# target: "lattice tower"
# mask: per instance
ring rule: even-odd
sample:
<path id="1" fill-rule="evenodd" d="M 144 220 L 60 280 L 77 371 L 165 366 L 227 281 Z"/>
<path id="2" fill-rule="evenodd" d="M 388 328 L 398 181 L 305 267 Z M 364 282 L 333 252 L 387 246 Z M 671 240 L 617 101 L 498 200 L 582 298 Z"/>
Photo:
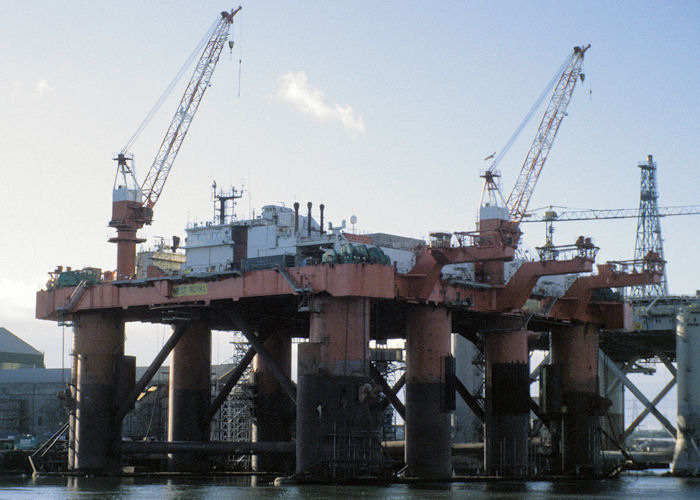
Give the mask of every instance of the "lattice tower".
<path id="1" fill-rule="evenodd" d="M 641 186 L 639 211 L 635 249 L 635 259 L 644 259 L 650 252 L 654 252 L 662 259 L 664 258 L 663 247 L 657 200 L 658 196 L 656 174 L 657 166 L 653 159 L 652 155 L 648 155 L 647 162 L 638 165 L 641 171 Z M 631 297 L 654 297 L 668 294 L 668 288 L 665 268 L 661 283 L 632 287 Z"/>

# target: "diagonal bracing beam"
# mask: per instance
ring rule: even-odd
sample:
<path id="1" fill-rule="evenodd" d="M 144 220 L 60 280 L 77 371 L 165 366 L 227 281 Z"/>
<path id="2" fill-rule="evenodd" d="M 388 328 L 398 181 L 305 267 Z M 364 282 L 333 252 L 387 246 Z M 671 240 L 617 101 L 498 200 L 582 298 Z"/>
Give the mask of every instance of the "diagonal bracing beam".
<path id="1" fill-rule="evenodd" d="M 620 385 L 622 385 L 622 382 L 619 378 L 615 377 L 606 389 L 606 392 L 602 395 L 605 397 L 613 391 Z M 626 374 L 630 372 L 635 364 L 640 358 L 633 358 L 633 359 L 623 364 L 623 367 L 621 368 L 622 372 Z M 614 363 L 603 351 L 602 349 L 599 349 L 599 353 L 602 353 L 605 364 Z"/>
<path id="2" fill-rule="evenodd" d="M 404 404 L 400 401 L 395 392 L 388 384 L 380 372 L 374 365 L 370 363 L 370 375 L 373 381 L 381 387 L 382 391 L 388 400 L 400 415 L 402 419 L 405 419 L 405 414 L 406 412 Z"/>
<path id="3" fill-rule="evenodd" d="M 454 376 L 455 383 L 455 387 L 457 391 L 464 401 L 470 408 L 472 411 L 483 424 L 484 420 L 484 411 L 476 399 L 469 392 L 458 377 Z"/>
<path id="4" fill-rule="evenodd" d="M 634 431 L 637 427 L 651 411 L 648 406 L 646 407 L 625 430 L 620 438 L 623 443 Z M 651 404 L 655 407 L 676 384 L 675 375 L 651 402 Z"/>
<path id="5" fill-rule="evenodd" d="M 392 394 L 397 397 L 398 394 L 405 384 L 406 375 L 405 371 L 396 382 L 392 388 L 390 389 Z M 391 403 L 387 395 L 387 400 L 383 404 L 382 411 L 388 407 Z"/>
<path id="6" fill-rule="evenodd" d="M 676 429 L 658 410 L 653 403 L 649 401 L 639 389 L 626 377 L 625 373 L 612 362 L 611 362 L 606 359 L 607 366 L 613 373 L 635 396 L 663 426 L 671 436 L 675 438 L 676 434 Z"/>
<path id="7" fill-rule="evenodd" d="M 230 309 L 227 312 L 230 318 L 238 330 L 242 332 L 252 347 L 260 357 L 267 368 L 269 368 L 275 378 L 292 402 L 296 405 L 296 386 L 292 380 L 288 377 L 274 358 L 264 346 L 263 341 L 251 330 L 246 322 L 237 311 Z"/>
<path id="8" fill-rule="evenodd" d="M 250 347 L 238 364 L 229 374 L 224 385 L 208 408 L 204 416 L 204 425 L 208 425 L 219 410 L 221 406 L 240 379 L 243 374 L 252 361 L 256 353 L 254 348 Z"/>
<path id="9" fill-rule="evenodd" d="M 672 379 L 667 384 L 651 402 L 652 405 L 656 406 L 676 384 L 676 377 L 677 373 L 676 369 L 664 352 L 658 349 L 653 349 L 653 351 L 666 367 L 672 375 Z M 645 408 L 625 430 L 621 437 L 622 443 L 633 433 L 636 428 L 650 412 L 649 408 Z"/>
<path id="10" fill-rule="evenodd" d="M 675 368 L 670 360 L 662 350 L 658 349 L 653 349 L 654 354 L 659 358 L 672 375 L 673 377 L 677 377 L 677 372 Z"/>
<path id="11" fill-rule="evenodd" d="M 163 346 L 147 370 L 129 394 L 124 399 L 120 404 L 116 413 L 115 418 L 117 422 L 121 422 L 133 407 L 137 399 L 149 383 L 164 361 L 184 334 L 190 323 L 178 323 L 169 339 Z"/>

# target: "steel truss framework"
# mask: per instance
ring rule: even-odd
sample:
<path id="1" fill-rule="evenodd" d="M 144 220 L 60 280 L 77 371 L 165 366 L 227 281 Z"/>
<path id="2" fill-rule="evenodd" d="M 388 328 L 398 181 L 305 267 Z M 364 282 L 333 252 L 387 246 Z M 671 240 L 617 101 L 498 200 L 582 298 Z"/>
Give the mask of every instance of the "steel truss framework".
<path id="1" fill-rule="evenodd" d="M 651 253 L 664 260 L 663 245 L 657 200 L 658 194 L 656 176 L 656 164 L 653 160 L 652 155 L 648 155 L 647 163 L 638 164 L 641 171 L 641 184 L 639 214 L 635 247 L 635 259 L 643 258 Z M 666 272 L 665 269 L 660 283 L 643 285 L 633 287 L 631 291 L 631 297 L 650 297 L 668 295 Z"/>
<path id="2" fill-rule="evenodd" d="M 235 385 L 224 401 L 217 415 L 212 423 L 211 432 L 211 440 L 216 441 L 245 442 L 252 442 L 252 428 L 255 411 L 255 385 L 250 383 L 252 375 L 252 365 L 249 364 L 241 377 L 241 381 Z M 250 346 L 242 334 L 235 332 L 230 343 L 233 348 L 232 364 L 236 367 L 243 359 Z M 244 455 L 233 455 L 224 457 L 224 464 L 228 469 L 243 470 L 251 470 L 251 455 Z M 219 393 L 219 387 L 213 387 L 213 398 Z"/>

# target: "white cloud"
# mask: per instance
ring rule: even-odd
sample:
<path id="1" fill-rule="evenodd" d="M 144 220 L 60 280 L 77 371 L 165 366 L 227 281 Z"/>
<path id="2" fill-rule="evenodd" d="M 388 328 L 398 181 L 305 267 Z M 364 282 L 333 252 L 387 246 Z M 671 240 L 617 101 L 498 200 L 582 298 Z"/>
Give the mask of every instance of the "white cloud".
<path id="1" fill-rule="evenodd" d="M 355 115 L 354 109 L 350 105 L 329 104 L 324 101 L 323 93 L 319 90 L 309 86 L 306 73 L 301 71 L 286 74 L 279 78 L 278 96 L 285 101 L 294 105 L 301 111 L 312 115 L 321 120 L 337 120 L 350 129 L 360 132 L 364 132 L 364 125 L 361 117 Z"/>
<path id="2" fill-rule="evenodd" d="M 46 94 L 47 93 L 54 91 L 54 90 L 48 83 L 46 79 L 40 79 L 35 86 L 35 94 L 40 97 Z"/>

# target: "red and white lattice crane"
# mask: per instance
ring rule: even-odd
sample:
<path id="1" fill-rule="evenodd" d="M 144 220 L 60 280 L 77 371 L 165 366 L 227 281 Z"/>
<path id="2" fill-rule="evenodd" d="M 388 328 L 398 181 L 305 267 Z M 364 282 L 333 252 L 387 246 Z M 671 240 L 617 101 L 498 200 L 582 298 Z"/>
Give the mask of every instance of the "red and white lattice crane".
<path id="1" fill-rule="evenodd" d="M 507 213 L 507 218 L 514 226 L 515 231 L 523 218 L 537 181 L 552 145 L 571 98 L 577 80 L 584 78 L 581 69 L 585 52 L 590 48 L 590 44 L 585 46 L 575 47 L 564 63 L 555 87 L 534 139 L 510 195 L 505 199 L 501 193 L 498 183 L 499 173 L 496 167 L 545 96 L 550 86 L 545 90 L 504 148 L 498 155 L 490 155 L 495 158 L 491 166 L 481 177 L 485 178 L 484 190 L 482 196 L 482 208 L 503 205 Z M 479 220 L 491 217 L 483 213 Z"/>
<path id="2" fill-rule="evenodd" d="M 571 56 L 556 86 L 529 151 L 513 189 L 506 201 L 506 205 L 509 211 L 510 221 L 520 222 L 526 214 L 526 209 L 537 181 L 552 145 L 571 98 L 577 80 L 582 77 L 581 68 L 585 52 L 590 48 L 590 44 L 584 47 L 575 47 Z"/>
<path id="3" fill-rule="evenodd" d="M 136 244 L 145 240 L 138 238 L 136 232 L 145 225 L 151 224 L 153 217 L 153 209 L 161 194 L 166 180 L 212 76 L 223 47 L 229 37 L 233 18 L 242 9 L 239 7 L 234 10 L 221 12 L 220 17 L 215 24 L 186 89 L 154 160 L 143 182 L 139 186 L 134 175 L 132 159 L 126 152 L 128 145 L 117 156 L 118 167 L 113 192 L 112 219 L 108 225 L 117 229 L 117 236 L 108 240 L 117 244 L 117 279 L 127 279 L 134 275 L 135 269 Z"/>

